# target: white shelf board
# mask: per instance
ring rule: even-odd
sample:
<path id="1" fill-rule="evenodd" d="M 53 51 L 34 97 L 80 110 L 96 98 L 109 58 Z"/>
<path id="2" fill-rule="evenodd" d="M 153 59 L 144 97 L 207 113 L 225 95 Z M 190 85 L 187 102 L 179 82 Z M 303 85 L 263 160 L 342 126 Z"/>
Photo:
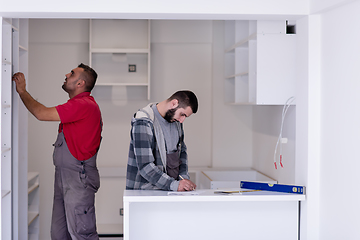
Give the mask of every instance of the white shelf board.
<path id="1" fill-rule="evenodd" d="M 233 51 L 235 48 L 240 47 L 245 44 L 249 42 L 251 40 L 255 40 L 257 36 L 257 33 L 255 33 L 251 35 L 244 39 L 243 39 L 236 43 L 232 46 L 224 51 L 227 52 L 225 53 Z"/>
<path id="2" fill-rule="evenodd" d="M 3 104 L 2 107 L 2 108 L 6 109 L 4 108 L 10 108 L 12 106 L 9 104 Z"/>
<path id="3" fill-rule="evenodd" d="M 9 147 L 2 147 L 1 149 L 1 153 L 3 153 L 11 150 L 11 148 Z"/>
<path id="4" fill-rule="evenodd" d="M 2 198 L 3 198 L 12 192 L 9 190 L 1 190 L 1 194 Z"/>
<path id="5" fill-rule="evenodd" d="M 149 49 L 137 49 L 119 48 L 93 48 L 89 50 L 91 51 L 89 52 L 94 53 L 149 53 Z"/>
<path id="6" fill-rule="evenodd" d="M 226 79 L 234 78 L 238 76 L 244 76 L 248 75 L 248 72 L 241 72 L 243 73 L 238 73 L 233 75 L 227 76 Z"/>
<path id="7" fill-rule="evenodd" d="M 11 19 L 7 18 L 3 18 L 3 21 L 11 25 L 12 25 L 12 23 Z"/>
<path id="8" fill-rule="evenodd" d="M 27 48 L 20 45 L 19 44 L 19 49 L 23 51 L 28 51 L 28 49 Z"/>
<path id="9" fill-rule="evenodd" d="M 37 183 L 33 185 L 28 188 L 28 194 L 29 194 L 33 191 L 39 187 L 39 184 Z"/>
<path id="10" fill-rule="evenodd" d="M 148 83 L 96 83 L 95 87 L 96 86 L 148 86 Z"/>
<path id="11" fill-rule="evenodd" d="M 3 60 L 2 63 L 6 65 L 11 65 L 11 62 L 6 60 Z"/>
<path id="12" fill-rule="evenodd" d="M 39 212 L 28 212 L 28 225 L 29 225 L 39 216 Z"/>
<path id="13" fill-rule="evenodd" d="M 17 32 L 19 32 L 19 28 L 14 26 L 15 25 L 12 25 L 12 29 Z"/>

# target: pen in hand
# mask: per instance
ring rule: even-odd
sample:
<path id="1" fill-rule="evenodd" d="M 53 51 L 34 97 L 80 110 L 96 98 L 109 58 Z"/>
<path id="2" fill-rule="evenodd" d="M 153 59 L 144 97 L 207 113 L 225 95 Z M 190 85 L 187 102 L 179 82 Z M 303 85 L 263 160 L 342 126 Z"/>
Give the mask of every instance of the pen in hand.
<path id="1" fill-rule="evenodd" d="M 179 178 L 182 180 L 188 180 L 186 179 L 180 175 L 179 174 Z M 195 189 L 193 186 L 191 190 L 188 191 L 196 190 Z M 190 181 L 189 179 L 188 181 Z"/>

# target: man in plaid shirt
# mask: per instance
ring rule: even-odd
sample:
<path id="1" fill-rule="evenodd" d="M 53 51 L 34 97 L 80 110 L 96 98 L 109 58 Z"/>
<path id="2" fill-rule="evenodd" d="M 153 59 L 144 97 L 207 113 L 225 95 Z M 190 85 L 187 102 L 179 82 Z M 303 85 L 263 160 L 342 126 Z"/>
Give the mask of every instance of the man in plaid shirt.
<path id="1" fill-rule="evenodd" d="M 131 139 L 130 143 L 127 169 L 126 184 L 126 189 L 134 189 L 149 190 L 154 189 L 170 191 L 189 191 L 194 190 L 196 186 L 189 178 L 188 170 L 187 149 L 184 140 L 184 133 L 182 125 L 186 117 L 197 112 L 198 106 L 197 96 L 192 92 L 187 90 L 183 90 L 175 93 L 169 98 L 159 103 L 152 103 L 137 112 L 132 119 Z"/>

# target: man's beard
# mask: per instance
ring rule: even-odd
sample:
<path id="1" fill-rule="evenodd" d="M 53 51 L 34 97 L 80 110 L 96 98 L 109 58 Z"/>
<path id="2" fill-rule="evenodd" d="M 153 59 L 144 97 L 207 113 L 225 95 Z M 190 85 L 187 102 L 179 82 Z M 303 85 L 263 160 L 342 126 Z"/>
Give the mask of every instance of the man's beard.
<path id="1" fill-rule="evenodd" d="M 168 121 L 170 123 L 174 122 L 175 121 L 174 117 L 176 110 L 180 107 L 177 107 L 173 109 L 169 109 L 166 113 L 164 117 L 164 119 Z"/>

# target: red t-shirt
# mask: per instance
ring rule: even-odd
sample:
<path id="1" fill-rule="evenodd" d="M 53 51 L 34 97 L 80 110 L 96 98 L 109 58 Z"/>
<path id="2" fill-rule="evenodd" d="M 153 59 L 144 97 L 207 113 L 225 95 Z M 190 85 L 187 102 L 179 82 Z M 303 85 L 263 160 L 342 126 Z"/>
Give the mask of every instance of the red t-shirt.
<path id="1" fill-rule="evenodd" d="M 64 104 L 56 106 L 56 108 L 61 120 L 59 127 L 59 132 L 63 131 L 70 153 L 78 160 L 86 160 L 95 155 L 98 150 L 100 145 L 102 126 L 102 121 L 100 109 L 95 100 L 90 94 L 89 92 L 83 92 L 70 99 Z"/>

